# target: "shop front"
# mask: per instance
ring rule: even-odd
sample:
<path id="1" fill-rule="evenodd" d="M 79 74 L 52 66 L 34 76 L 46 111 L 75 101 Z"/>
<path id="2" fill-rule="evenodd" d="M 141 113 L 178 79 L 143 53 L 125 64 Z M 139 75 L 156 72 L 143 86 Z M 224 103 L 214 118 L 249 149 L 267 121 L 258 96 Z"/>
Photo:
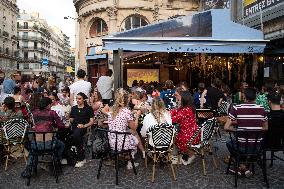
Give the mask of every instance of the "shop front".
<path id="1" fill-rule="evenodd" d="M 263 32 L 235 23 L 230 20 L 230 10 L 213 9 L 208 11 L 202 12 L 189 16 L 181 17 L 174 19 L 149 25 L 136 29 L 116 34 L 103 38 L 104 49 L 109 50 L 113 50 L 114 56 L 114 66 L 115 87 L 125 87 L 131 85 L 131 79 L 152 78 L 145 81 L 157 81 L 161 82 L 170 79 L 177 83 L 181 81 L 185 81 L 193 87 L 197 82 L 204 81 L 209 84 L 214 78 L 218 77 L 224 80 L 227 84 L 231 85 L 238 81 L 242 81 L 259 82 L 263 76 L 263 71 L 264 59 L 262 54 L 268 41 L 263 40 Z"/>
<path id="2" fill-rule="evenodd" d="M 107 71 L 108 67 L 108 54 L 106 53 L 101 53 L 101 49 L 99 55 L 98 50 L 96 47 L 91 47 L 89 48 L 88 49 L 88 55 L 84 58 L 86 58 L 87 66 L 88 74 L 87 72 L 89 82 L 90 82 L 94 85 L 96 84 L 98 79 L 101 75 Z"/>

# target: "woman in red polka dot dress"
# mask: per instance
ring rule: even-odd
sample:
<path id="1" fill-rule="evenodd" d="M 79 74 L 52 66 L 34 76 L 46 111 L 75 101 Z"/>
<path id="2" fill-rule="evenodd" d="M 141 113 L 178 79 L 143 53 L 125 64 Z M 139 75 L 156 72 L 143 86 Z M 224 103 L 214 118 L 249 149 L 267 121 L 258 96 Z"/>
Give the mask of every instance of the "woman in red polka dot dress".
<path id="1" fill-rule="evenodd" d="M 182 161 L 184 165 L 190 164 L 195 158 L 194 152 L 193 151 L 189 151 L 187 145 L 190 140 L 198 128 L 194 112 L 195 109 L 193 103 L 193 99 L 189 91 L 183 91 L 179 94 L 181 95 L 180 103 L 178 103 L 182 106 L 172 111 L 171 110 L 172 122 L 175 123 L 179 124 L 179 129 L 180 129 L 178 133 L 175 141 L 177 146 L 179 150 L 183 155 Z M 193 143 L 194 144 L 198 144 L 200 140 L 200 136 L 198 136 Z"/>

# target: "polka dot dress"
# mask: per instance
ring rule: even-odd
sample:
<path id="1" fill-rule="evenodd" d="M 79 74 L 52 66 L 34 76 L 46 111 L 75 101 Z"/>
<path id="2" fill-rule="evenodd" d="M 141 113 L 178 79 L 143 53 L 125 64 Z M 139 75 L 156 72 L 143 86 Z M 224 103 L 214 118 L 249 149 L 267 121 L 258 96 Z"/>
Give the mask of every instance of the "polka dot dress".
<path id="1" fill-rule="evenodd" d="M 115 118 L 116 119 L 113 119 L 111 113 L 108 114 L 108 123 L 109 129 L 113 131 L 124 132 L 129 132 L 128 123 L 128 121 L 132 121 L 135 119 L 134 118 L 130 110 L 126 108 L 123 108 Z M 136 149 L 138 144 L 138 139 L 133 135 L 126 135 L 125 143 L 124 146 L 124 150 L 131 149 Z M 109 134 L 109 139 L 110 145 L 113 150 L 115 149 L 116 135 L 112 133 L 113 134 Z M 121 151 L 124 138 L 124 135 L 119 134 L 118 137 L 118 145 L 117 147 L 118 151 Z"/>

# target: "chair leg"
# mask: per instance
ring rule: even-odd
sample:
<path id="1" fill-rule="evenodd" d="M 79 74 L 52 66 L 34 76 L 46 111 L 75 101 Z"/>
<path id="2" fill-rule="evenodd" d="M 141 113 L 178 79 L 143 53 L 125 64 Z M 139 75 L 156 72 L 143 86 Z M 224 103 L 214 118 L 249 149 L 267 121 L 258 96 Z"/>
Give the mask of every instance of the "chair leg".
<path id="1" fill-rule="evenodd" d="M 153 156 L 153 165 L 152 176 L 152 180 L 150 181 L 154 182 L 155 172 L 155 168 L 157 160 L 156 157 L 156 153 L 154 153 Z"/>
<path id="2" fill-rule="evenodd" d="M 203 169 L 203 175 L 206 176 L 206 170 L 205 159 L 205 155 L 204 148 L 201 148 L 201 154 Z"/>
<path id="3" fill-rule="evenodd" d="M 261 166 L 262 164 L 262 173 L 263 171 L 264 182 L 266 183 L 266 187 L 269 188 L 269 185 L 267 175 L 267 169 L 266 162 L 266 158 L 263 158 L 265 157 L 266 157 L 266 151 L 264 151 L 264 153 L 263 157 L 261 164 L 262 162 Z"/>
<path id="4" fill-rule="evenodd" d="M 102 166 L 103 160 L 103 158 L 100 159 L 99 167 L 97 175 L 97 179 L 99 179 Z"/>
<path id="5" fill-rule="evenodd" d="M 274 166 L 273 165 L 274 156 L 274 152 L 272 150 L 271 152 L 271 156 L 270 163 L 270 167 Z"/>
<path id="6" fill-rule="evenodd" d="M 209 148 L 209 153 L 212 157 L 215 168 L 218 169 L 217 161 L 216 160 L 212 150 L 212 145 L 210 141 Z"/>
<path id="7" fill-rule="evenodd" d="M 173 180 L 176 181 L 177 180 L 176 177 L 175 171 L 173 165 L 171 161 L 171 155 L 172 154 L 168 153 L 168 162 L 171 168 L 171 169 L 173 176 Z"/>
<path id="8" fill-rule="evenodd" d="M 181 154 L 178 153 L 177 157 L 178 156 L 177 164 L 178 168 L 181 162 Z"/>
<path id="9" fill-rule="evenodd" d="M 20 146 L 21 151 L 23 155 L 23 157 L 25 161 L 26 165 L 27 163 L 27 157 L 25 156 L 24 145 L 22 143 Z"/>
<path id="10" fill-rule="evenodd" d="M 56 179 L 56 183 L 58 183 L 58 172 L 57 165 L 57 161 L 54 156 L 52 162 L 53 163 L 53 167 L 55 179 Z"/>
<path id="11" fill-rule="evenodd" d="M 145 167 L 147 170 L 148 161 L 147 163 L 148 159 L 147 161 L 147 154 L 145 157 L 145 161 L 144 159 L 145 163 Z"/>
<path id="12" fill-rule="evenodd" d="M 132 166 L 133 170 L 135 175 L 137 175 L 136 167 L 135 166 L 133 158 L 131 154 L 131 151 L 129 154 Z"/>
<path id="13" fill-rule="evenodd" d="M 227 174 L 229 174 L 229 170 L 232 162 L 232 156 L 230 154 L 230 156 L 227 168 L 226 173 Z"/>
<path id="14" fill-rule="evenodd" d="M 10 146 L 8 146 L 7 151 L 6 159 L 5 164 L 5 171 L 7 171 L 7 168 L 10 154 Z"/>
<path id="15" fill-rule="evenodd" d="M 239 162 L 239 157 L 236 157 L 235 168 L 235 187 L 237 187 L 238 174 Z"/>
<path id="16" fill-rule="evenodd" d="M 115 161 L 116 177 L 116 185 L 118 185 L 118 168 L 119 170 L 118 165 L 118 154 L 116 154 Z"/>

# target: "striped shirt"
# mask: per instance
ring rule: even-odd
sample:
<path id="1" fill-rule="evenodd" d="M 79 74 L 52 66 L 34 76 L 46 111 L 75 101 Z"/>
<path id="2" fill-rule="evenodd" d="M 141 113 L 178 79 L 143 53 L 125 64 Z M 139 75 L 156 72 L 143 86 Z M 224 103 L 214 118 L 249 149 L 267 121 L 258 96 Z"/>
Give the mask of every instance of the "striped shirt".
<path id="1" fill-rule="evenodd" d="M 242 104 L 234 106 L 233 106 L 230 112 L 229 113 L 229 119 L 233 121 L 237 121 L 237 129 L 240 130 L 244 129 L 245 130 L 262 130 L 264 121 L 267 121 L 267 118 L 265 110 L 262 105 L 257 105 L 253 103 L 244 103 L 246 104 Z M 238 141 L 239 142 L 244 144 L 246 141 L 246 137 L 242 136 L 239 136 Z M 248 140 L 252 143 L 254 143 L 255 139 L 255 134 L 254 136 L 252 132 Z"/>

